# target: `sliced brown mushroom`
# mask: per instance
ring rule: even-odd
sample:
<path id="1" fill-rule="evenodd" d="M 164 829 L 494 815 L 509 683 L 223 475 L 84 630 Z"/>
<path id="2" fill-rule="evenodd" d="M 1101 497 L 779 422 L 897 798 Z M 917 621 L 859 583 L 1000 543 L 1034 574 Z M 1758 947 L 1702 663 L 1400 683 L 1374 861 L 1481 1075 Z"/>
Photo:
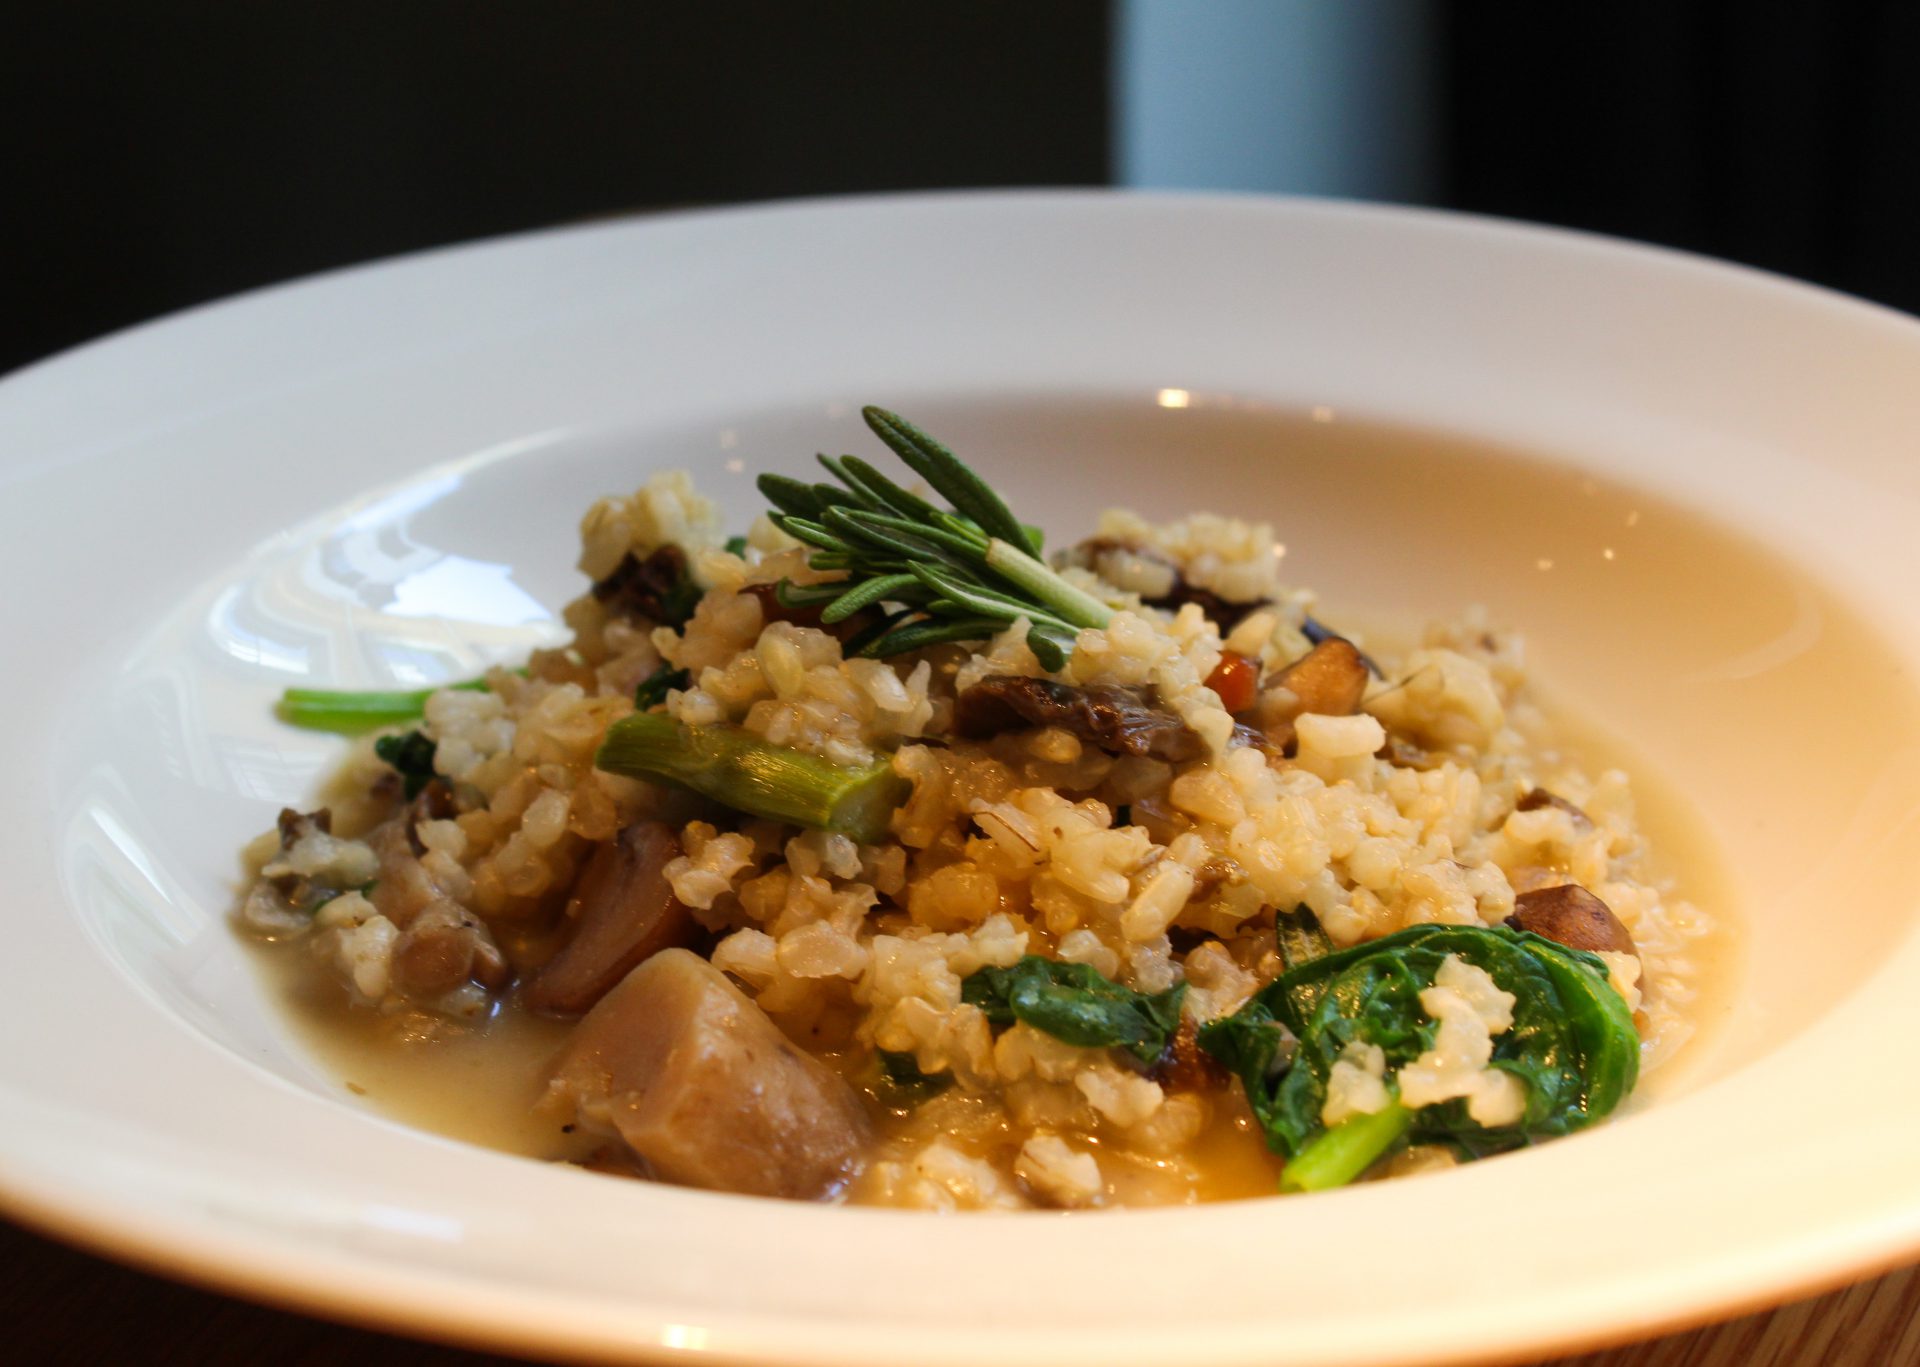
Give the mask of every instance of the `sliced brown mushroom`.
<path id="1" fill-rule="evenodd" d="M 1290 752 L 1294 741 L 1294 722 L 1300 715 L 1347 716 L 1358 712 L 1370 678 L 1364 655 L 1344 637 L 1330 636 L 1266 681 L 1265 690 L 1284 689 L 1292 697 L 1265 711 L 1269 744 Z"/>
<path id="2" fill-rule="evenodd" d="M 1141 690 L 1103 684 L 1079 688 L 1042 679 L 1011 675 L 991 675 L 966 689 L 957 697 L 955 728 L 967 738 L 982 739 L 1006 732 L 1046 726 L 1058 727 L 1109 753 L 1180 762 L 1201 757 L 1205 752 L 1204 742 L 1179 717 L 1154 705 Z"/>
<path id="3" fill-rule="evenodd" d="M 858 1173 L 868 1138 L 868 1123 L 855 1092 L 837 1074 L 793 1045 L 767 1015 L 712 965 L 686 950 L 669 948 L 636 967 L 580 1022 L 556 1064 L 549 1097 L 590 1132 L 620 1138 L 661 1180 L 710 1189 L 805 1200 L 827 1197 Z"/>
<path id="4" fill-rule="evenodd" d="M 284 873 L 265 881 L 285 909 L 295 912 L 311 912 L 334 891 L 298 874 Z M 311 813 L 301 813 L 292 808 L 282 808 L 276 822 L 281 854 L 287 853 L 312 833 L 331 835 L 332 819 L 330 808 L 322 807 Z"/>
<path id="5" fill-rule="evenodd" d="M 1521 893 L 1516 898 L 1516 911 L 1506 920 L 1513 928 L 1532 932 L 1572 948 L 1594 952 L 1616 952 L 1639 956 L 1629 931 L 1602 899 L 1576 883 L 1565 883 Z"/>
<path id="6" fill-rule="evenodd" d="M 1534 787 L 1521 796 L 1516 803 L 1516 811 L 1526 812 L 1549 807 L 1566 812 L 1573 818 L 1576 825 L 1583 828 L 1592 826 L 1591 820 L 1583 810 L 1574 804 L 1545 789 Z"/>
<path id="7" fill-rule="evenodd" d="M 661 822 L 641 822 L 623 829 L 615 839 L 596 850 L 579 877 L 567 909 L 572 931 L 564 946 L 532 977 L 521 1000 L 532 1010 L 553 1015 L 575 1015 L 588 1011 L 635 966 L 665 948 L 689 944 L 699 931 L 688 909 L 678 900 L 664 874 L 667 864 L 682 854 L 673 830 Z"/>

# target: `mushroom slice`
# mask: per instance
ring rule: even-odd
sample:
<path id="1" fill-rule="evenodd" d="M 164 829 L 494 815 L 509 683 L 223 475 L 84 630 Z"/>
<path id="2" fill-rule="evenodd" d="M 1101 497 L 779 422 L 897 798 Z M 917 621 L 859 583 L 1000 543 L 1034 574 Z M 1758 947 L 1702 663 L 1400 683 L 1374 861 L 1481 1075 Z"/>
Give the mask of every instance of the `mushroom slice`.
<path id="1" fill-rule="evenodd" d="M 668 825 L 649 821 L 630 825 L 592 855 L 577 881 L 567 911 L 574 928 L 571 937 L 529 982 L 522 1000 L 531 1009 L 548 1015 L 577 1015 L 589 1010 L 634 967 L 662 949 L 689 943 L 699 931 L 689 911 L 676 897 L 665 875 L 666 866 L 681 854 L 680 844 Z"/>
<path id="2" fill-rule="evenodd" d="M 1530 931 L 1574 949 L 1598 953 L 1615 952 L 1639 956 L 1629 931 L 1602 899 L 1575 883 L 1565 883 L 1520 893 L 1516 898 L 1516 909 L 1507 924 L 1521 930 Z"/>
<path id="3" fill-rule="evenodd" d="M 1365 659 L 1357 647 L 1343 637 L 1330 636 L 1266 681 L 1267 692 L 1283 688 L 1292 699 L 1279 699 L 1277 707 L 1271 700 L 1263 711 L 1269 743 L 1290 753 L 1294 740 L 1294 720 L 1301 715 L 1347 716 L 1358 712 L 1370 678 Z"/>

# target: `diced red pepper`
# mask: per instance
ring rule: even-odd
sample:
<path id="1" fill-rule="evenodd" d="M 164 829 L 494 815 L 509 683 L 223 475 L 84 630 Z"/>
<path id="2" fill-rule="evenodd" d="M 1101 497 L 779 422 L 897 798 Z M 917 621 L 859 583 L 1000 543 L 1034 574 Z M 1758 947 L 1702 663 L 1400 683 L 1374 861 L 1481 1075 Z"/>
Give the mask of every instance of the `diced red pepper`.
<path id="1" fill-rule="evenodd" d="M 1237 714 L 1251 707 L 1256 699 L 1258 691 L 1259 671 L 1258 665 L 1248 657 L 1229 651 L 1224 653 L 1219 664 L 1206 679 L 1206 686 L 1214 690 L 1228 712 Z"/>

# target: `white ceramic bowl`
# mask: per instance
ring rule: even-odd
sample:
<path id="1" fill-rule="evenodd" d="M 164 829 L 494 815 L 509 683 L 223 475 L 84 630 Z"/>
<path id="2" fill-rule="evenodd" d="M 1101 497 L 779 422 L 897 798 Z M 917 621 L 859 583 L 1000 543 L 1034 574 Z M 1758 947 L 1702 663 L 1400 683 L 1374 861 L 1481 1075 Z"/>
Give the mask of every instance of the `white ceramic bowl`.
<path id="1" fill-rule="evenodd" d="M 7 870 L 0 985 L 0 1195 L 12 1214 L 138 1263 L 317 1312 L 520 1351 L 800 1363 L 1378 1363 L 1518 1355 L 1644 1334 L 1827 1284 L 1920 1253 L 1920 1093 L 1909 1090 L 1920 958 L 1909 866 L 1920 801 L 1915 695 L 1920 324 L 1843 298 L 1708 262 L 1570 235 L 1447 216 L 1310 203 L 1044 194 L 798 204 L 564 231 L 416 257 L 272 290 L 116 336 L 0 382 L 0 632 L 11 668 L 0 741 L 0 834 Z M 338 743 L 280 728 L 268 708 L 284 684 L 446 680 L 552 637 L 584 503 L 664 465 L 691 465 L 744 517 L 753 470 L 855 441 L 860 402 L 921 414 L 1064 538 L 1108 502 L 1271 516 L 1329 604 L 1437 613 L 1477 600 L 1529 632 L 1549 687 L 1630 745 L 1691 812 L 1726 871 L 1715 895 L 1747 946 L 1707 1032 L 1634 1113 L 1596 1131 L 1440 1176 L 1301 1198 L 1142 1213 L 956 1218 L 787 1205 L 606 1179 L 496 1154 L 403 1128 L 363 1109 L 293 1044 L 225 925 L 240 844 L 313 787 Z M 1421 490 L 1304 436 L 1315 412 L 1335 432 L 1384 422 L 1535 456 L 1562 482 L 1536 509 L 1430 514 Z M 1504 469 L 1437 442 L 1433 470 L 1492 490 Z M 1622 512 L 1617 546 L 1572 528 L 1565 510 L 1589 499 Z"/>

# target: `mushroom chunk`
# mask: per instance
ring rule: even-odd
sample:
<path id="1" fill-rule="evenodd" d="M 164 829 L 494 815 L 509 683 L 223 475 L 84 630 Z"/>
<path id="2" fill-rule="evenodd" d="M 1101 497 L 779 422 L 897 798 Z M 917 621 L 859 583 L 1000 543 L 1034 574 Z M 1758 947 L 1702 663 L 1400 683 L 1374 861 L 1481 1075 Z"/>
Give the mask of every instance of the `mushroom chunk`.
<path id="1" fill-rule="evenodd" d="M 393 974 L 396 985 L 407 997 L 422 1002 L 456 990 L 472 981 L 491 991 L 505 986 L 510 976 L 509 964 L 484 925 L 468 915 L 456 904 L 441 898 L 423 908 L 399 937 L 393 953 Z"/>
<path id="2" fill-rule="evenodd" d="M 1269 683 L 1269 687 L 1285 687 L 1298 701 L 1297 714 L 1310 713 L 1331 716 L 1351 715 L 1359 709 L 1369 678 L 1364 658 L 1358 649 L 1343 637 L 1329 637 L 1280 671 Z"/>
<path id="3" fill-rule="evenodd" d="M 629 552 L 609 576 L 593 584 L 591 591 L 594 598 L 615 613 L 679 628 L 692 614 L 702 592 L 689 573 L 687 554 L 679 545 L 665 544 L 653 550 L 644 560 Z"/>
<path id="4" fill-rule="evenodd" d="M 1206 756 L 1207 743 L 1178 716 L 1153 705 L 1151 691 L 1111 685 L 1070 686 L 1043 679 L 1009 675 L 991 675 L 959 693 L 954 724 L 960 735 L 973 740 L 1031 728 L 1057 727 L 1109 754 L 1152 758 L 1171 763 L 1181 763 Z M 1265 735 L 1249 725 L 1235 724 L 1229 744 L 1265 747 Z"/>
<path id="5" fill-rule="evenodd" d="M 523 1000 L 530 1009 L 550 1015 L 578 1015 L 590 1009 L 635 966 L 663 949 L 689 943 L 699 930 L 686 907 L 677 899 L 665 876 L 666 866 L 682 852 L 672 830 L 661 822 L 640 822 L 626 828 L 592 855 L 576 884 L 567 913 L 574 927 L 570 938 L 528 983 Z"/>
<path id="6" fill-rule="evenodd" d="M 867 1139 L 867 1120 L 851 1087 L 819 1061 L 799 1051 L 761 1009 L 709 963 L 685 949 L 667 949 L 633 969 L 579 1024 L 557 1062 L 548 1097 L 584 1128 L 622 1139 L 656 1178 L 688 1186 L 793 1199 L 829 1197 L 857 1173 Z"/>
<path id="7" fill-rule="evenodd" d="M 1266 685 L 1269 690 L 1284 689 L 1292 698 L 1266 710 L 1268 742 L 1290 752 L 1294 737 L 1294 720 L 1301 715 L 1346 716 L 1358 712 L 1370 678 L 1364 655 L 1344 637 L 1330 636 L 1273 676 Z"/>
<path id="8" fill-rule="evenodd" d="M 1205 743 L 1178 716 L 1151 705 L 1141 691 L 1107 684 L 1078 688 L 1037 678 L 994 674 L 960 692 L 955 717 L 957 731 L 973 740 L 1031 727 L 1056 726 L 1111 754 L 1148 757 L 1177 763 L 1204 755 Z"/>
<path id="9" fill-rule="evenodd" d="M 1595 952 L 1616 952 L 1639 956 L 1629 931 L 1600 898 L 1577 884 L 1566 883 L 1520 893 L 1516 898 L 1516 909 L 1507 923 L 1517 929 L 1529 931 L 1574 949 Z"/>

